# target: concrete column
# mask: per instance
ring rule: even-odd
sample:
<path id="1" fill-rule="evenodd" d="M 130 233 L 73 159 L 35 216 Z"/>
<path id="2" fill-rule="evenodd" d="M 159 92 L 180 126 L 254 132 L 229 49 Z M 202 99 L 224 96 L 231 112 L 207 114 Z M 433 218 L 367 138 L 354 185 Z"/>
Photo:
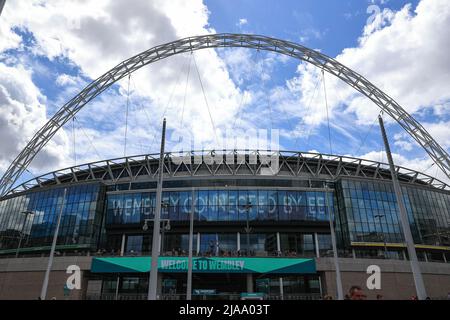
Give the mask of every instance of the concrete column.
<path id="1" fill-rule="evenodd" d="M 322 282 L 322 278 L 319 274 L 319 284 L 320 296 L 323 297 L 323 293 Z"/>
<path id="2" fill-rule="evenodd" d="M 118 300 L 119 293 L 120 277 L 121 276 L 117 276 L 116 281 L 115 299 L 116 300 Z"/>
<path id="3" fill-rule="evenodd" d="M 162 244 L 163 246 L 162 241 L 162 236 L 160 232 L 158 239 L 159 246 L 158 247 L 159 252 L 158 255 L 161 255 L 162 251 Z"/>
<path id="4" fill-rule="evenodd" d="M 197 256 L 200 252 L 200 234 L 198 231 L 197 236 L 197 244 L 196 246 Z"/>
<path id="5" fill-rule="evenodd" d="M 284 293 L 283 278 L 281 277 L 279 278 L 280 292 L 281 300 L 284 300 Z"/>
<path id="6" fill-rule="evenodd" d="M 248 293 L 252 293 L 254 292 L 253 285 L 253 277 L 251 273 L 248 273 L 247 276 L 247 291 Z"/>
<path id="7" fill-rule="evenodd" d="M 354 248 L 353 247 L 352 252 L 353 259 L 356 259 L 356 253 Z"/>
<path id="8" fill-rule="evenodd" d="M 123 250 L 125 250 L 125 246 L 126 236 L 124 233 L 122 236 L 121 248 L 120 252 L 120 256 L 124 256 L 125 251 Z"/>
<path id="9" fill-rule="evenodd" d="M 280 233 L 278 232 L 276 233 L 277 243 L 277 251 L 280 252 L 281 252 L 281 248 Z"/>
<path id="10" fill-rule="evenodd" d="M 240 234 L 238 231 L 237 236 L 237 251 L 240 251 L 241 246 L 240 245 Z"/>
<path id="11" fill-rule="evenodd" d="M 315 245 L 316 257 L 319 258 L 320 256 L 319 246 L 318 235 L 317 233 L 314 233 Z"/>

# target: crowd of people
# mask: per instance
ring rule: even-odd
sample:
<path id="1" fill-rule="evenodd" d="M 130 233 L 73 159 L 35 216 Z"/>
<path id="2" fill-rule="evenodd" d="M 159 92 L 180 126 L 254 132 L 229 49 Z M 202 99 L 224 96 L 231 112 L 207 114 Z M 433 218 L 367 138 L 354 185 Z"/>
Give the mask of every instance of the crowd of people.
<path id="1" fill-rule="evenodd" d="M 365 300 L 367 299 L 367 295 L 365 294 L 363 290 L 360 286 L 355 285 L 350 288 L 348 293 L 345 295 L 344 300 Z M 332 295 L 326 295 L 322 297 L 322 300 L 332 300 L 334 299 Z M 384 299 L 383 295 L 379 294 L 376 295 L 376 300 L 382 300 Z M 410 300 L 419 300 L 417 296 L 414 295 L 410 297 Z M 447 298 L 447 300 L 450 300 L 450 293 L 449 291 Z M 427 296 L 425 300 L 431 300 L 431 298 Z"/>

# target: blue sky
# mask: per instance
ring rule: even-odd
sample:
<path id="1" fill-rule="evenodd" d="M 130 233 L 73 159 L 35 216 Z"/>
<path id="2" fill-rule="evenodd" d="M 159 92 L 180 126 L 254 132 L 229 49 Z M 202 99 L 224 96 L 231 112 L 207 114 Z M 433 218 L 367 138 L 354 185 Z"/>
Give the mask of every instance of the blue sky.
<path id="1" fill-rule="evenodd" d="M 309 47 L 321 49 L 326 54 L 334 57 L 340 53 L 344 48 L 356 46 L 362 31 L 371 13 L 366 12 L 372 1 L 356 0 L 336 0 L 274 1 L 267 0 L 257 1 L 234 1 L 232 5 L 226 0 L 214 0 L 205 2 L 211 13 L 209 23 L 219 32 L 239 32 L 243 30 L 248 30 L 254 33 L 272 36 L 283 39 L 298 42 L 302 37 L 306 39 L 301 43 Z M 418 1 L 401 1 L 397 0 L 382 4 L 375 2 L 381 9 L 388 8 L 394 10 L 400 10 L 407 2 L 416 6 Z M 249 22 L 242 27 L 238 25 L 238 21 L 243 18 Z"/>
<path id="2" fill-rule="evenodd" d="M 248 33 L 265 35 L 295 42 L 329 55 L 363 75 L 391 96 L 424 125 L 438 142 L 449 151 L 450 139 L 446 131 L 450 122 L 450 94 L 447 89 L 450 78 L 450 61 L 444 53 L 450 44 L 444 30 L 449 30 L 450 3 L 444 0 L 402 1 L 398 0 L 308 1 L 199 1 L 182 2 L 110 1 L 92 2 L 88 10 L 80 2 L 49 1 L 7 2 L 0 21 L 0 65 L 3 69 L 0 86 L 4 94 L 0 100 L 4 125 L 1 132 L 6 137 L 15 137 L 0 141 L 0 173 L 4 171 L 14 157 L 38 129 L 65 103 L 90 82 L 126 58 L 157 45 L 184 37 L 208 33 Z M 213 52 L 196 52 L 194 56 L 197 66 L 189 55 L 173 57 L 145 68 L 131 77 L 129 93 L 126 79 L 116 84 L 79 113 L 75 122 L 69 122 L 35 160 L 29 170 L 36 174 L 83 162 L 124 156 L 126 107 L 128 101 L 127 155 L 157 152 L 161 119 L 165 114 L 169 123 L 169 151 L 177 148 L 175 133 L 186 132 L 200 141 L 201 148 L 214 147 L 214 126 L 223 132 L 233 126 L 239 136 L 249 129 L 279 129 L 281 149 L 308 151 L 330 152 L 323 82 L 319 71 L 299 61 L 263 52 L 232 48 Z M 375 123 L 379 108 L 327 74 L 325 80 L 328 99 L 331 136 L 333 153 L 385 161 L 378 127 Z M 396 123 L 386 119 L 396 163 L 446 179 L 435 167 L 425 153 Z M 209 116 L 197 72 L 202 80 L 211 112 Z"/>

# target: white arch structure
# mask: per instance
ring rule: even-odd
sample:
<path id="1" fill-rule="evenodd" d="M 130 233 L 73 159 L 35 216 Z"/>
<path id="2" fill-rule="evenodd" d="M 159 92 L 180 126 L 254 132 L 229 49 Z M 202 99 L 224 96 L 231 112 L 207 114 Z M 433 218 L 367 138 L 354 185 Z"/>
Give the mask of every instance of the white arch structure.
<path id="1" fill-rule="evenodd" d="M 309 63 L 337 77 L 370 99 L 383 111 L 399 123 L 423 148 L 429 155 L 438 167 L 450 178 L 450 156 L 431 136 L 424 127 L 403 109 L 399 104 L 361 75 L 333 59 L 321 53 L 292 42 L 259 35 L 235 34 L 212 34 L 185 38 L 157 46 L 136 55 L 122 62 L 85 87 L 82 91 L 64 105 L 36 134 L 10 165 L 0 181 L 0 197 L 7 195 L 15 183 L 37 154 L 48 142 L 63 125 L 73 118 L 78 111 L 113 84 L 137 70 L 147 65 L 174 55 L 207 48 L 240 47 L 269 51 L 289 56 Z"/>

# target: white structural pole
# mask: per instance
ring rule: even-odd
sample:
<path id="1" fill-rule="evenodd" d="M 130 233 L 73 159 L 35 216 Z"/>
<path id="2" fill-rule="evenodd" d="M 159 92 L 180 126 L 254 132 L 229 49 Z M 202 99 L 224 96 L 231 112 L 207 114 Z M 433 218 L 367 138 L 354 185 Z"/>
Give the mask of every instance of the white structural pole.
<path id="1" fill-rule="evenodd" d="M 194 212 L 194 208 L 195 210 L 194 201 L 195 197 L 194 199 L 195 193 L 193 188 L 192 191 L 191 200 L 190 221 L 189 243 L 188 264 L 187 289 L 187 295 L 186 299 L 191 301 L 192 297 L 192 280 L 193 260 L 193 234 Z"/>
<path id="2" fill-rule="evenodd" d="M 5 4 L 6 0 L 0 0 L 0 16 L 2 12 Z"/>
<path id="3" fill-rule="evenodd" d="M 400 221 L 405 239 L 410 262 L 417 294 L 418 300 L 425 300 L 427 296 L 422 275 L 420 269 L 409 223 L 400 185 L 397 176 L 387 136 L 385 129 L 383 120 L 381 115 L 378 116 L 379 123 L 384 143 L 391 174 L 394 189 L 399 210 Z"/>
<path id="4" fill-rule="evenodd" d="M 158 177 L 156 199 L 156 204 L 153 229 L 152 248 L 151 265 L 149 283 L 148 300 L 157 300 L 157 289 L 158 269 L 159 247 L 160 225 L 161 206 L 162 194 L 163 173 L 164 169 L 164 156 L 165 138 L 166 124 L 166 120 L 164 117 L 163 123 L 160 154 Z"/>
<path id="5" fill-rule="evenodd" d="M 67 192 L 67 188 L 64 188 L 64 191 L 62 200 L 59 214 L 57 220 L 57 222 L 54 235 L 51 249 L 47 267 L 42 287 L 41 292 L 41 297 L 40 295 L 41 300 L 45 300 L 46 298 L 49 279 L 50 274 L 53 262 L 54 254 L 57 242 L 60 224 L 65 202 Z"/>
<path id="6" fill-rule="evenodd" d="M 326 190 L 325 194 L 326 202 L 326 207 L 328 212 L 330 228 L 333 251 L 336 278 L 336 282 L 337 294 L 338 300 L 344 300 L 342 282 L 339 263 L 338 257 L 337 244 L 335 232 L 334 227 L 334 223 L 332 219 L 331 210 L 329 203 L 328 195 L 329 195 L 328 185 L 326 185 Z"/>
<path id="7" fill-rule="evenodd" d="M 284 291 L 283 278 L 281 277 L 279 277 L 280 294 L 281 301 L 282 300 L 284 300 Z"/>

